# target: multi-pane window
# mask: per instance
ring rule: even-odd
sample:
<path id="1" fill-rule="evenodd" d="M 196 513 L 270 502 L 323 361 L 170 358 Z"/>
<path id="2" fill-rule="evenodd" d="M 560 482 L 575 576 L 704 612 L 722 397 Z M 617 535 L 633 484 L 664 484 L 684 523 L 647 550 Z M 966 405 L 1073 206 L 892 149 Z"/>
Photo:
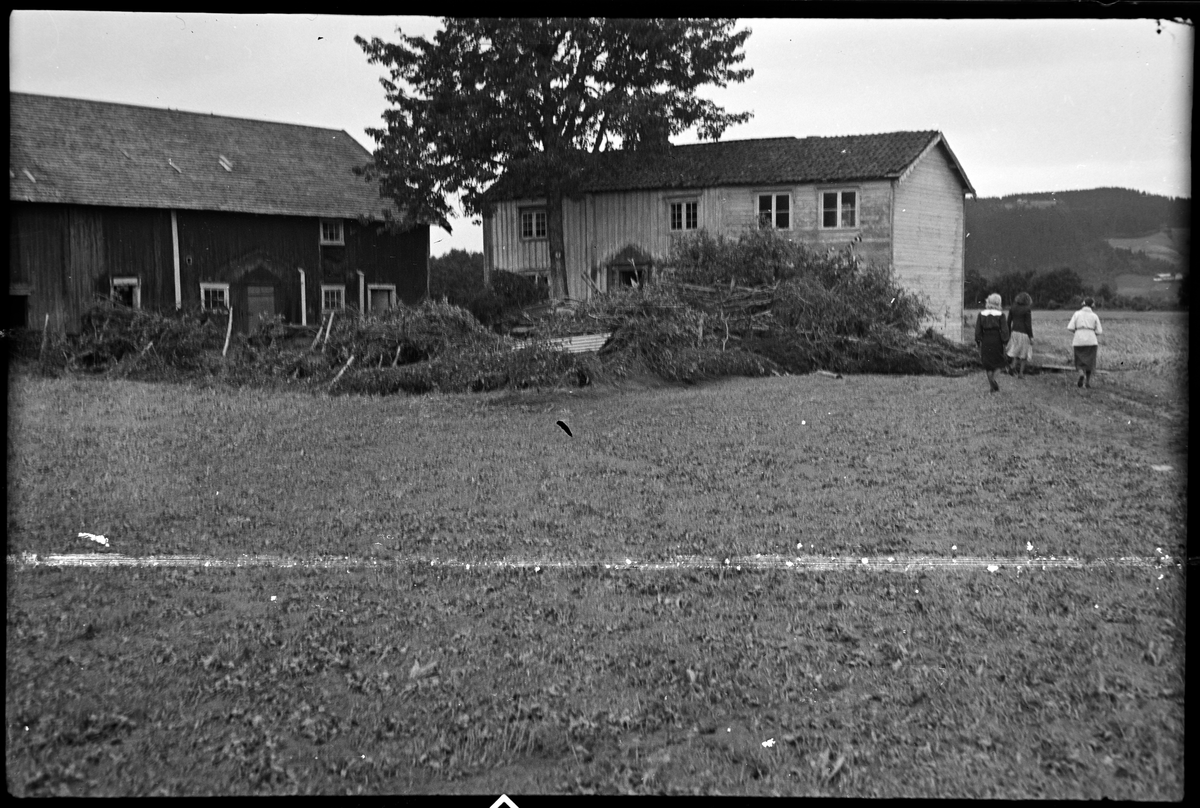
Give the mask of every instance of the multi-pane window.
<path id="1" fill-rule="evenodd" d="M 695 230 L 698 226 L 698 202 L 692 201 L 685 202 L 672 202 L 669 207 L 670 221 L 669 226 L 671 231 L 678 231 Z"/>
<path id="2" fill-rule="evenodd" d="M 330 285 L 322 284 L 322 311 L 339 310 L 345 309 L 345 285 Z"/>
<path id="3" fill-rule="evenodd" d="M 344 245 L 344 236 L 343 221 L 335 219 L 322 219 L 320 222 L 320 245 Z"/>
<path id="4" fill-rule="evenodd" d="M 520 211 L 521 239 L 543 239 L 547 237 L 547 214 L 545 209 L 529 209 Z"/>
<path id="5" fill-rule="evenodd" d="M 785 230 L 790 228 L 790 194 L 759 194 L 758 199 L 758 221 L 761 228 L 771 228 Z"/>
<path id="6" fill-rule="evenodd" d="M 200 283 L 201 299 L 201 308 L 206 311 L 229 310 L 229 285 L 216 283 Z"/>
<path id="7" fill-rule="evenodd" d="M 858 200 L 857 191 L 827 191 L 822 193 L 822 228 L 858 228 L 858 218 L 857 214 Z"/>

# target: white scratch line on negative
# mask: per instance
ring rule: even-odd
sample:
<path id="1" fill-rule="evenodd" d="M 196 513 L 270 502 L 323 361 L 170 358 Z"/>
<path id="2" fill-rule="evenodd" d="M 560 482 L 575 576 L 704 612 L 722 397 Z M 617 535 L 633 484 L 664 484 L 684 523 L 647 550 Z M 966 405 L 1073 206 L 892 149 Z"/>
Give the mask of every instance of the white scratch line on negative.
<path id="1" fill-rule="evenodd" d="M 234 557 L 217 557 L 194 555 L 148 556 L 128 556 L 112 553 L 52 554 L 43 556 L 23 553 L 7 556 L 7 563 L 19 569 L 35 567 L 146 567 L 247 568 L 251 567 L 339 569 L 383 569 L 421 567 L 438 569 L 491 570 L 513 568 L 540 571 L 546 569 L 632 570 L 637 571 L 700 569 L 735 571 L 786 570 L 797 571 L 858 571 L 905 572 L 934 569 L 985 570 L 994 566 L 1000 570 L 1085 569 L 1129 567 L 1166 569 L 1180 564 L 1167 556 L 1094 559 L 1023 557 L 860 557 L 778 556 L 731 557 L 726 562 L 698 556 L 686 556 L 665 560 L 636 561 L 627 558 L 613 561 L 547 559 L 504 559 L 482 560 L 444 559 L 433 557 L 380 557 L 243 555 Z"/>

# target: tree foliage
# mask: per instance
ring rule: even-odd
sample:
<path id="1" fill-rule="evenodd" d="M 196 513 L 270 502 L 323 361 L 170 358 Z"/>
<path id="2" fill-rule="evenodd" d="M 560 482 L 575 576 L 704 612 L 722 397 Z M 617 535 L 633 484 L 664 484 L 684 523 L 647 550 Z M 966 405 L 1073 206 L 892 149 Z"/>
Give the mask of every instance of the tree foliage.
<path id="1" fill-rule="evenodd" d="M 485 190 L 504 173 L 546 197 L 552 290 L 557 298 L 566 292 L 561 206 L 564 196 L 574 192 L 587 170 L 583 156 L 621 146 L 651 153 L 668 146 L 668 138 L 695 127 L 701 139 L 717 139 L 728 126 L 749 120 L 750 113 L 730 113 L 696 93 L 701 87 L 746 81 L 753 71 L 738 67 L 749 30 L 736 31 L 732 20 L 565 18 L 470 19 L 448 18 L 432 40 L 400 34 L 399 43 L 355 37 L 372 62 L 387 67 L 390 76 L 381 80 L 391 107 L 384 112 L 385 127 L 367 130 L 378 144 L 372 162 L 362 173 L 380 181 L 382 192 L 421 219 L 450 229 L 451 199 L 457 197 L 469 215 L 482 215 L 486 206 Z"/>

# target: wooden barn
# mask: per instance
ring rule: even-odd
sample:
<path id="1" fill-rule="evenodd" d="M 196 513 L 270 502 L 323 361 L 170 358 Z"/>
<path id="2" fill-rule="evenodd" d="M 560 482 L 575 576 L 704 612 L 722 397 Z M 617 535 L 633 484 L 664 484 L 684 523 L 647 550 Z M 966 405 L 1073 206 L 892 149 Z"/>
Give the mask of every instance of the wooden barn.
<path id="1" fill-rule="evenodd" d="M 630 281 L 667 257 L 672 239 L 700 230 L 735 237 L 746 228 L 769 227 L 810 245 L 842 247 L 852 243 L 863 258 L 892 267 L 900 284 L 925 296 L 934 315 L 928 324 L 957 341 L 961 331 L 964 267 L 964 199 L 975 192 L 941 132 L 927 131 L 838 137 L 776 138 L 672 146 L 667 153 L 648 160 L 634 152 L 614 151 L 588 157 L 590 170 L 578 198 L 564 200 L 563 221 L 569 297 L 582 298 Z M 547 277 L 550 264 L 544 199 L 526 197 L 503 177 L 487 192 L 492 207 L 484 217 L 484 250 L 487 268 Z"/>
<path id="2" fill-rule="evenodd" d="M 113 297 L 137 308 L 210 310 L 220 317 L 232 307 L 235 328 L 244 332 L 256 317 L 282 315 L 286 321 L 316 323 L 329 309 L 371 311 L 421 300 L 428 292 L 429 226 L 404 220 L 394 206 L 352 170 L 369 162 L 371 154 L 344 131 L 86 100 L 10 93 L 10 252 L 7 327 L 42 327 L 48 313 L 50 328 L 77 334 L 81 315 L 95 299 Z"/>

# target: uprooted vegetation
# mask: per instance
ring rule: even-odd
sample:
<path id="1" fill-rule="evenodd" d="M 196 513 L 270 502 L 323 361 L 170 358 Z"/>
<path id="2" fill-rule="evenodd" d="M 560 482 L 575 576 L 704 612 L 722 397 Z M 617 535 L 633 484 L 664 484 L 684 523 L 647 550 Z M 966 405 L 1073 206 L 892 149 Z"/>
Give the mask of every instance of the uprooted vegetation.
<path id="1" fill-rule="evenodd" d="M 815 371 L 955 375 L 977 367 L 976 353 L 929 330 L 921 337 L 915 336 L 928 311 L 920 299 L 898 285 L 889 271 L 863 262 L 852 250 L 820 250 L 785 240 L 769 231 L 749 231 L 736 240 L 699 235 L 676 242 L 666 268 L 652 285 L 595 297 L 568 315 L 548 318 L 538 331 L 545 338 L 588 330 L 612 330 L 613 336 L 599 354 L 606 371 L 617 377 L 642 367 L 668 380 L 692 381 L 708 377 Z"/>
<path id="2" fill-rule="evenodd" d="M 915 335 L 927 311 L 921 300 L 899 286 L 888 271 L 862 262 L 852 251 L 820 251 L 782 239 L 768 231 L 752 231 L 735 240 L 700 235 L 677 242 L 654 283 L 601 295 L 576 305 L 556 307 L 533 323 L 529 340 L 519 341 L 485 328 L 469 311 L 442 300 L 359 318 L 352 313 L 336 314 L 317 330 L 261 319 L 248 334 L 227 335 L 225 315 L 186 313 L 168 316 L 101 302 L 87 311 L 78 337 L 35 339 L 28 333 L 17 345 L 17 355 L 34 360 L 44 372 L 85 371 L 149 380 L 209 380 L 239 385 L 300 386 L 343 393 L 388 394 L 584 386 L 600 379 L 649 374 L 671 381 L 823 371 L 843 373 L 960 374 L 977 366 L 975 352 L 931 332 Z M 554 348 L 549 340 L 570 334 L 612 332 L 598 355 L 569 354 Z"/>

